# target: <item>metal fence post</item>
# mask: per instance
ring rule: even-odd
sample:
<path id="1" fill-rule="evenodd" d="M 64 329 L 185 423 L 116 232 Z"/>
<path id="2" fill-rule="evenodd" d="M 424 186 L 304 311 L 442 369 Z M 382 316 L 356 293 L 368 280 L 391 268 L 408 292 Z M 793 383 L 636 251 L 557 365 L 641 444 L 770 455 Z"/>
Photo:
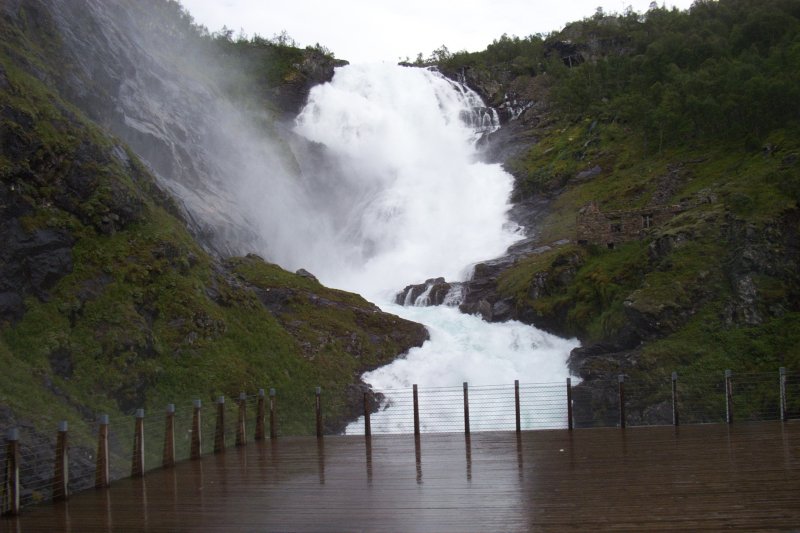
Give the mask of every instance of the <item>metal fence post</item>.
<path id="1" fill-rule="evenodd" d="M 673 371 L 671 375 L 672 402 L 673 420 L 673 426 L 679 426 L 679 416 L 678 399 L 678 395 L 677 386 L 678 376 L 677 372 Z"/>
<path id="2" fill-rule="evenodd" d="M 780 417 L 782 421 L 787 421 L 788 419 L 787 399 L 786 394 L 786 367 L 780 367 L 779 372 L 780 401 Z"/>
<path id="3" fill-rule="evenodd" d="M 175 432 L 174 428 L 175 408 L 175 404 L 168 404 L 166 409 L 165 422 L 164 444 L 162 458 L 162 466 L 166 468 L 175 465 Z"/>
<path id="4" fill-rule="evenodd" d="M 567 409 L 568 429 L 572 430 L 574 426 L 573 417 L 572 392 L 571 378 L 567 377 L 566 380 L 567 404 Z"/>
<path id="5" fill-rule="evenodd" d="M 110 483 L 109 474 L 108 435 L 109 417 L 106 413 L 99 417 L 98 443 L 96 459 L 95 488 L 103 488 L 108 487 Z"/>
<path id="6" fill-rule="evenodd" d="M 733 409 L 733 401 L 732 378 L 732 371 L 728 369 L 725 372 L 725 386 L 726 408 L 726 420 L 728 424 L 732 424 L 734 416 Z"/>
<path id="7" fill-rule="evenodd" d="M 191 451 L 190 455 L 191 459 L 197 459 L 201 457 L 202 453 L 202 420 L 201 416 L 202 402 L 200 399 L 195 399 L 193 403 L 192 439 L 191 440 Z"/>
<path id="8" fill-rule="evenodd" d="M 368 392 L 364 392 L 363 395 L 364 419 L 364 425 L 365 437 L 371 437 L 371 431 L 370 412 Z"/>
<path id="9" fill-rule="evenodd" d="M 521 416 L 520 399 L 519 380 L 514 380 L 515 400 L 515 412 L 516 430 L 517 434 L 521 432 Z"/>
<path id="10" fill-rule="evenodd" d="M 20 459 L 19 432 L 17 428 L 13 428 L 8 431 L 6 438 L 6 445 L 5 472 L 3 482 L 3 492 L 2 507 L 0 507 L 0 514 L 6 514 L 15 515 L 19 514 L 20 508 Z"/>
<path id="11" fill-rule="evenodd" d="M 619 424 L 621 429 L 625 429 L 626 425 L 625 400 L 625 378 L 623 374 L 618 375 L 619 399 Z"/>
<path id="12" fill-rule="evenodd" d="M 270 388 L 269 392 L 270 400 L 270 439 L 277 439 L 277 428 L 276 405 L 276 391 L 274 388 Z"/>
<path id="13" fill-rule="evenodd" d="M 67 499 L 69 495 L 69 466 L 68 443 L 68 421 L 60 421 L 58 428 L 58 432 L 56 444 L 53 486 L 53 500 Z"/>
<path id="14" fill-rule="evenodd" d="M 214 447 L 214 453 L 219 453 L 224 452 L 226 443 L 225 442 L 225 396 L 219 396 L 217 400 L 217 410 L 216 423 Z"/>
<path id="15" fill-rule="evenodd" d="M 418 398 L 418 388 L 417 384 L 413 384 L 412 392 L 413 402 L 413 410 L 414 432 L 415 437 L 420 435 L 419 407 Z"/>
<path id="16" fill-rule="evenodd" d="M 319 439 L 323 437 L 322 417 L 321 394 L 321 387 L 317 386 L 315 390 L 315 397 L 316 431 L 316 435 Z"/>
<path id="17" fill-rule="evenodd" d="M 468 383 L 463 381 L 463 391 L 464 413 L 464 430 L 466 435 L 470 435 L 470 423 L 469 408 L 468 387 Z"/>
<path id="18" fill-rule="evenodd" d="M 257 405 L 257 411 L 255 433 L 255 441 L 261 441 L 265 439 L 265 416 L 266 412 L 265 401 L 265 392 L 263 388 L 258 390 Z"/>
<path id="19" fill-rule="evenodd" d="M 137 409 L 135 416 L 135 424 L 133 450 L 131 464 L 131 477 L 143 477 L 145 468 L 144 447 L 144 409 Z"/>
<path id="20" fill-rule="evenodd" d="M 238 403 L 238 413 L 236 437 L 236 446 L 242 446 L 246 445 L 246 402 L 247 400 L 245 392 L 240 392 Z"/>

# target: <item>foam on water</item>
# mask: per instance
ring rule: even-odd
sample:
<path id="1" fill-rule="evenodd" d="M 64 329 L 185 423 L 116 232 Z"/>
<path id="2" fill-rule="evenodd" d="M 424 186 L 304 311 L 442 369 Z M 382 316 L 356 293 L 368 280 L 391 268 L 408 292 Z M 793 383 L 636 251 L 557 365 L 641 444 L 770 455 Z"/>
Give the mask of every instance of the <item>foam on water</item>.
<path id="1" fill-rule="evenodd" d="M 423 391 L 426 387 L 459 386 L 463 381 L 474 385 L 513 384 L 514 380 L 529 382 L 556 382 L 568 376 L 565 359 L 578 342 L 561 339 L 517 322 L 491 324 L 447 306 L 422 308 L 397 306 L 391 303 L 397 291 L 406 285 L 442 275 L 452 282 L 466 279 L 472 264 L 501 255 L 521 235 L 506 217 L 513 180 L 500 166 L 479 162 L 474 142 L 495 120 L 474 92 L 431 71 L 387 65 L 347 66 L 338 69 L 331 83 L 315 87 L 296 122 L 295 132 L 326 147 L 329 167 L 321 170 L 319 180 L 331 180 L 325 190 L 334 191 L 335 205 L 320 208 L 332 210 L 325 235 L 331 254 L 322 257 L 311 254 L 303 260 L 324 283 L 362 293 L 377 302 L 385 310 L 427 325 L 432 339 L 386 367 L 365 374 L 364 379 L 376 389 L 396 389 L 418 384 Z M 407 431 L 411 419 L 399 423 L 393 413 L 391 392 L 386 396 L 389 409 L 374 416 L 375 431 Z M 423 416 L 422 425 L 434 430 L 461 413 L 442 411 Z M 361 420 L 347 430 L 355 433 L 363 429 Z M 316 243 L 308 243 L 308 250 L 320 249 Z"/>

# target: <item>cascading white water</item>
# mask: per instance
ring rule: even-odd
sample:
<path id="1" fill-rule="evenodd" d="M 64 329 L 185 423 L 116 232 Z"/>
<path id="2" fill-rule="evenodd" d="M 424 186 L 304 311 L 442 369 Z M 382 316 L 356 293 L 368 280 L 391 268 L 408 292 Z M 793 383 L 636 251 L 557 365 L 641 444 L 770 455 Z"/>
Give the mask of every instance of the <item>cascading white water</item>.
<path id="1" fill-rule="evenodd" d="M 373 299 L 386 300 L 405 285 L 436 276 L 459 279 L 470 264 L 501 254 L 518 237 L 504 219 L 513 179 L 498 166 L 477 162 L 474 146 L 475 130 L 464 123 L 482 103 L 474 92 L 455 88 L 453 82 L 432 71 L 388 65 L 350 66 L 338 69 L 331 83 L 313 88 L 307 105 L 297 119 L 296 131 L 310 140 L 326 145 L 335 166 L 328 179 L 336 179 L 337 204 L 345 203 L 346 211 L 337 217 L 335 237 L 338 255 L 344 263 L 334 264 L 326 257 L 312 266 L 324 282 L 362 293 Z"/>
<path id="2" fill-rule="evenodd" d="M 296 122 L 295 132 L 328 148 L 329 167 L 320 171 L 317 178 L 334 197 L 335 215 L 326 220 L 327 230 L 319 233 L 328 243 L 308 242 L 308 250 L 335 250 L 322 258 L 311 252 L 304 262 L 326 284 L 359 292 L 379 303 L 382 309 L 428 325 L 432 340 L 392 364 L 365 375 L 365 380 L 380 389 L 407 387 L 414 383 L 428 387 L 457 385 L 464 381 L 476 384 L 561 381 L 567 376 L 566 357 L 577 342 L 560 339 L 520 323 L 488 324 L 478 318 L 461 314 L 453 307 L 411 308 L 391 304 L 393 297 L 403 286 L 441 275 L 452 281 L 465 280 L 472 264 L 501 255 L 520 235 L 506 217 L 513 179 L 500 166 L 479 162 L 474 143 L 487 128 L 496 128 L 496 119 L 474 92 L 432 71 L 388 65 L 340 67 L 331 83 L 315 87 Z M 394 426 L 389 416 L 382 425 L 380 413 L 372 420 L 376 431 L 408 428 Z M 435 420 L 423 421 L 423 425 L 435 426 Z"/>

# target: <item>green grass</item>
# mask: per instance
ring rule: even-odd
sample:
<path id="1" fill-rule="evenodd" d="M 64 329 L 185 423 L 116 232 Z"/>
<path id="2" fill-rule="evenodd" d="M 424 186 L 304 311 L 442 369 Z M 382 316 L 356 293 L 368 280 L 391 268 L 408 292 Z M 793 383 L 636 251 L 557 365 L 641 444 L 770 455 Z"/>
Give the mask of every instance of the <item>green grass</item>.
<path id="1" fill-rule="evenodd" d="M 745 243 L 742 230 L 732 235 L 732 227 L 751 227 L 754 233 L 770 235 L 780 244 L 781 216 L 797 209 L 797 167 L 792 165 L 792 155 L 800 152 L 797 131 L 778 130 L 768 138 L 773 151 L 749 151 L 729 143 L 674 146 L 656 154 L 645 153 L 637 133 L 618 124 L 587 118 L 577 122 L 562 120 L 538 132 L 541 141 L 511 164 L 525 192 L 551 195 L 553 199 L 538 234 L 543 243 L 575 238 L 577 210 L 594 201 L 605 211 L 640 208 L 649 205 L 659 187 L 668 187 L 668 203 L 688 202 L 690 208 L 642 238 L 610 250 L 591 247 L 565 246 L 521 260 L 497 280 L 500 295 L 513 298 L 519 311 L 530 308 L 543 323 L 555 324 L 562 334 L 578 335 L 586 344 L 612 338 L 625 327 L 633 313 L 661 318 L 659 337 L 677 335 L 690 330 L 697 309 L 706 306 L 724 308 L 734 297 L 729 276 Z M 761 309 L 774 305 L 792 308 L 790 295 L 798 292 L 789 277 L 755 272 L 753 279 L 758 289 Z M 575 174 L 599 164 L 603 171 L 589 180 L 574 181 Z M 712 336 L 692 338 L 700 352 L 719 342 Z M 753 357 L 768 366 L 780 358 L 776 347 L 761 350 L 773 355 Z M 721 331 L 725 328 L 722 316 L 704 316 L 704 320 Z M 671 243 L 663 256 L 652 251 L 656 240 Z M 765 328 L 788 319 L 765 313 Z M 720 364 L 736 350 L 732 341 Z M 780 256 L 789 250 L 777 249 L 770 252 Z"/>
<path id="2" fill-rule="evenodd" d="M 315 386 L 323 387 L 330 424 L 345 417 L 345 393 L 363 371 L 388 362 L 417 342 L 425 331 L 419 326 L 380 312 L 358 295 L 334 290 L 253 257 L 235 258 L 223 264 L 206 253 L 190 235 L 174 204 L 156 185 L 154 179 L 129 150 L 127 163 L 110 154 L 116 143 L 16 62 L 25 53 L 28 65 L 41 63 L 40 49 L 20 35 L 13 49 L 3 34 L 0 61 L 10 87 L 0 92 L 0 118 L 19 149 L 0 154 L 0 174 L 5 182 L 20 186 L 17 201 L 26 208 L 18 220 L 28 234 L 46 228 L 66 231 L 74 239 L 72 271 L 61 277 L 44 298 L 27 295 L 25 316 L 18 323 L 0 323 L 0 399 L 19 419 L 48 434 L 61 418 L 72 422 L 76 443 L 91 447 L 95 415 L 105 412 L 122 421 L 137 407 L 160 413 L 168 402 L 187 407 L 195 397 L 210 403 L 219 395 L 234 397 L 243 391 L 253 394 L 259 388 L 277 389 L 282 434 L 308 434 L 314 430 L 313 395 Z M 288 304 L 275 314 L 260 302 L 255 290 L 285 290 Z M 84 197 L 67 181 L 70 175 L 87 176 Z M 126 461 L 129 430 L 120 430 L 119 460 Z"/>

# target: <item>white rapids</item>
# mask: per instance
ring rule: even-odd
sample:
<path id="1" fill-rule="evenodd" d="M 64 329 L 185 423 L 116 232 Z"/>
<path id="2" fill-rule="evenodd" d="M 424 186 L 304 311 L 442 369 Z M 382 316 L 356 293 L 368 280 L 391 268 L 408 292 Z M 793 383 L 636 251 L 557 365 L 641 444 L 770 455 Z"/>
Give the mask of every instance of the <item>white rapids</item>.
<path id="1" fill-rule="evenodd" d="M 320 242 L 305 243 L 310 254 L 301 261 L 326 284 L 362 293 L 385 310 L 427 325 L 432 339 L 387 366 L 365 374 L 364 380 L 378 390 L 402 389 L 418 383 L 421 391 L 427 388 L 473 385 L 562 382 L 569 375 L 565 360 L 577 341 L 561 339 L 517 322 L 490 324 L 449 307 L 406 307 L 392 304 L 396 293 L 406 285 L 441 276 L 452 282 L 467 279 L 474 263 L 502 255 L 509 245 L 521 238 L 520 230 L 506 219 L 513 180 L 499 165 L 480 162 L 475 143 L 482 134 L 498 127 L 496 116 L 474 92 L 430 70 L 386 65 L 340 67 L 331 82 L 314 88 L 296 121 L 295 132 L 326 147 L 329 167 L 320 171 L 330 202 L 314 201 L 328 215 L 325 230 L 319 232 Z M 374 432 L 408 431 L 410 420 L 395 416 L 392 406 L 403 402 L 387 391 L 384 410 L 371 417 Z M 461 417 L 460 406 L 457 410 L 425 414 L 420 424 L 429 430 L 448 426 L 441 418 Z M 361 432 L 363 420 L 350 425 L 348 432 Z M 474 423 L 480 427 L 480 413 Z"/>

